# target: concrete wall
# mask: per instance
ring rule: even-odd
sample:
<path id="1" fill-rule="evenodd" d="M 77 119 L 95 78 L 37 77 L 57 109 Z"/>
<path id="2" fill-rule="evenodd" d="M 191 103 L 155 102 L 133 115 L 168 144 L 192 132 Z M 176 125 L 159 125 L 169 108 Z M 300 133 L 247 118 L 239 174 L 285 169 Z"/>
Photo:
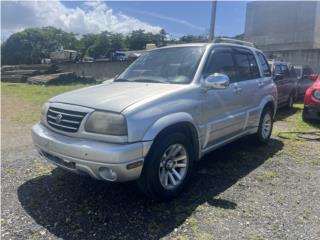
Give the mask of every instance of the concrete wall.
<path id="1" fill-rule="evenodd" d="M 245 32 L 245 39 L 255 43 L 260 48 L 265 51 L 289 50 L 304 49 L 320 48 L 320 1 L 315 1 L 310 2 L 302 1 L 297 1 L 293 2 L 285 1 L 281 1 L 277 2 L 273 1 L 266 2 L 258 1 L 248 2 L 247 6 Z"/>
<path id="2" fill-rule="evenodd" d="M 279 51 L 265 51 L 265 55 L 266 54 L 268 58 L 271 58 L 283 61 L 287 61 L 293 64 L 294 65 L 307 65 L 311 66 L 314 71 L 318 73 L 320 73 L 320 49 L 311 49 L 307 50 L 299 50 Z"/>
<path id="3" fill-rule="evenodd" d="M 95 78 L 96 80 L 101 81 L 109 79 L 122 72 L 131 62 L 129 61 L 126 61 L 122 62 L 104 62 L 82 63 L 69 63 L 59 64 L 59 66 L 62 70 L 64 72 L 74 72 L 79 76 L 91 76 Z"/>

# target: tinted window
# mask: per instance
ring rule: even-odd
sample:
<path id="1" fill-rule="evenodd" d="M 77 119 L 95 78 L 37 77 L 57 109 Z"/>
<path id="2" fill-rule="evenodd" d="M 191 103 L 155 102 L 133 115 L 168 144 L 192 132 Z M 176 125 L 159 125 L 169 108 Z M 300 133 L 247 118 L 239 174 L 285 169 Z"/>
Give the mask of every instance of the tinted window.
<path id="1" fill-rule="evenodd" d="M 281 65 L 281 69 L 284 77 L 289 77 L 290 76 L 288 66 L 286 65 Z"/>
<path id="2" fill-rule="evenodd" d="M 271 73 L 269 65 L 264 55 L 259 52 L 257 52 L 258 57 L 261 65 L 262 67 L 263 75 L 267 77 L 272 75 L 271 74 Z"/>
<path id="3" fill-rule="evenodd" d="M 303 77 L 302 76 L 302 69 L 300 68 L 294 68 L 297 76 L 299 78 Z"/>
<path id="4" fill-rule="evenodd" d="M 235 54 L 234 54 L 238 72 L 237 79 L 238 81 L 247 80 L 258 78 L 260 77 L 260 73 L 255 58 L 251 52 L 250 51 L 242 50 L 235 50 Z"/>
<path id="5" fill-rule="evenodd" d="M 250 66 L 249 59 L 247 54 L 243 53 L 236 52 L 234 56 L 237 64 L 237 71 L 238 69 L 237 80 L 239 81 L 251 79 L 251 71 Z"/>
<path id="6" fill-rule="evenodd" d="M 290 77 L 297 78 L 297 75 L 295 70 L 293 66 L 290 66 Z"/>
<path id="7" fill-rule="evenodd" d="M 251 71 L 252 77 L 253 79 L 258 78 L 260 78 L 260 74 L 258 66 L 255 58 L 253 54 L 249 54 L 248 57 L 249 55 L 249 59 Z"/>
<path id="8" fill-rule="evenodd" d="M 206 77 L 212 74 L 217 73 L 221 73 L 227 75 L 230 79 L 230 81 L 234 81 L 235 77 L 235 65 L 233 60 L 232 53 L 230 50 L 215 50 L 215 52 L 211 56 L 206 67 L 206 68 L 204 76 Z"/>
<path id="9" fill-rule="evenodd" d="M 313 70 L 310 68 L 303 68 L 303 75 L 309 75 L 313 74 Z"/>
<path id="10" fill-rule="evenodd" d="M 279 65 L 275 65 L 274 71 L 274 75 L 278 74 L 282 74 L 281 66 Z"/>

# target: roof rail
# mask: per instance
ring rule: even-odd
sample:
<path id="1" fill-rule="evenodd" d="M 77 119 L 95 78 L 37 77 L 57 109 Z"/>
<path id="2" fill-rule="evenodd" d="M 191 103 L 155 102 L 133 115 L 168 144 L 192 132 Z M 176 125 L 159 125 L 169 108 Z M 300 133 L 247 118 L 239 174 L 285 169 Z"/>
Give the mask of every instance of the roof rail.
<path id="1" fill-rule="evenodd" d="M 220 37 L 213 39 L 212 43 L 231 43 L 236 44 L 243 45 L 251 47 L 255 47 L 254 43 L 249 42 L 235 39 L 227 38 L 221 38 Z"/>

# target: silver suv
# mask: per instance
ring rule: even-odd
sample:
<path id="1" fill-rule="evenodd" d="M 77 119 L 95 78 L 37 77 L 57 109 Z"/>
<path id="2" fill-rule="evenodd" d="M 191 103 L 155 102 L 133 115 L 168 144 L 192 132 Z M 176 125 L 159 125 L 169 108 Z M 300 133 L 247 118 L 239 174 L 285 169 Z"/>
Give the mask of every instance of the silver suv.
<path id="1" fill-rule="evenodd" d="M 189 179 L 195 162 L 211 151 L 240 137 L 252 134 L 259 143 L 267 143 L 272 132 L 273 120 L 277 107 L 277 90 L 271 76 L 270 69 L 265 57 L 261 51 L 242 42 L 230 43 L 214 43 L 176 45 L 148 51 L 142 55 L 114 80 L 106 83 L 62 94 L 51 99 L 43 105 L 41 122 L 33 126 L 32 133 L 34 143 L 40 154 L 55 165 L 76 173 L 84 173 L 96 179 L 111 181 L 124 181 L 137 180 L 138 185 L 144 193 L 153 198 L 165 200 L 175 197 L 182 191 Z"/>

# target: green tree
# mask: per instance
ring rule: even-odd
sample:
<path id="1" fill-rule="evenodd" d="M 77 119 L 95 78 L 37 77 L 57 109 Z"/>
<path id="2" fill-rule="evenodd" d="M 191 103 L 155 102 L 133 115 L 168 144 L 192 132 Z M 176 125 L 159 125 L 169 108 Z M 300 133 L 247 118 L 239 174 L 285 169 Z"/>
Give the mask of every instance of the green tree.
<path id="1" fill-rule="evenodd" d="M 2 64 L 25 64 L 40 63 L 42 58 L 48 58 L 51 51 L 55 51 L 62 47 L 62 48 L 67 49 L 75 49 L 77 42 L 76 35 L 72 33 L 68 33 L 56 28 L 50 27 L 46 27 L 42 28 L 30 28 L 14 34 L 9 37 L 1 46 L 1 52 Z"/>

